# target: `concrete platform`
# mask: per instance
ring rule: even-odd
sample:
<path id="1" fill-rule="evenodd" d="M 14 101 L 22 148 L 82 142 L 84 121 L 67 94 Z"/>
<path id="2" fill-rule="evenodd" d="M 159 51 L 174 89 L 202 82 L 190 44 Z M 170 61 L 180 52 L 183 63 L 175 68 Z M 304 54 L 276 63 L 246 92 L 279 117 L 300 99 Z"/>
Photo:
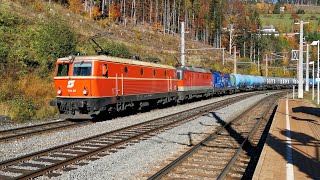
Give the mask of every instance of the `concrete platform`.
<path id="1" fill-rule="evenodd" d="M 320 108 L 316 108 L 310 103 L 303 100 L 281 99 L 279 102 L 277 111 L 274 118 L 266 143 L 264 147 L 254 174 L 253 179 L 320 179 L 320 149 L 319 145 L 320 135 Z"/>

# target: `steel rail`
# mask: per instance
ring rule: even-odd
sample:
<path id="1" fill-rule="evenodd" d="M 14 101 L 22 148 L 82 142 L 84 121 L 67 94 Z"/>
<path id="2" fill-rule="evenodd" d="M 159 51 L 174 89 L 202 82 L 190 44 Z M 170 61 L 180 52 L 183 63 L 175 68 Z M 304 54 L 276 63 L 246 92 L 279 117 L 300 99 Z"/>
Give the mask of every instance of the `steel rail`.
<path id="1" fill-rule="evenodd" d="M 158 118 L 145 122 L 140 123 L 130 126 L 122 128 L 109 132 L 108 132 L 94 136 L 93 136 L 86 138 L 73 142 L 58 146 L 53 147 L 48 149 L 33 153 L 20 157 L 12 159 L 10 159 L 6 161 L 0 162 L 0 167 L 7 166 L 9 166 L 16 163 L 17 162 L 29 159 L 34 156 L 41 156 L 45 154 L 49 151 L 53 151 L 54 150 L 59 151 L 60 149 L 64 149 L 71 146 L 75 146 L 82 143 L 96 138 L 105 136 L 111 134 L 118 133 L 116 132 L 121 132 L 127 129 L 136 127 L 149 123 L 156 122 L 160 120 L 165 118 L 169 118 L 175 116 L 175 115 L 185 113 L 190 111 L 191 110 L 186 110 L 181 112 L 166 116 Z M 213 104 L 222 103 L 228 100 L 232 100 L 236 98 L 236 97 L 241 98 L 246 96 L 248 95 L 240 95 L 242 96 L 237 96 L 233 98 L 231 98 L 216 102 L 212 103 Z M 208 106 L 209 105 L 204 105 L 197 108 L 198 109 Z M 243 99 L 239 99 L 239 101 L 241 100 Z"/>
<path id="2" fill-rule="evenodd" d="M 61 162 L 45 167 L 45 169 L 40 169 L 24 175 L 16 178 L 29 178 L 38 176 L 52 170 L 57 169 L 77 161 L 86 157 L 90 157 L 94 155 L 104 151 L 107 149 L 113 148 L 122 144 L 125 144 L 135 139 L 138 139 L 145 136 L 152 136 L 152 134 L 158 131 L 162 131 L 166 129 L 170 126 L 181 123 L 181 121 L 185 121 L 183 123 L 191 120 L 213 109 L 222 108 L 226 106 L 242 100 L 260 93 L 253 93 L 251 94 L 247 94 L 234 97 L 219 101 L 209 104 L 198 107 L 192 110 L 197 112 L 192 115 L 188 115 L 188 117 L 177 120 L 173 120 L 171 119 L 181 117 L 181 114 L 186 113 L 184 114 L 190 113 L 191 110 L 188 110 L 177 113 L 159 118 L 127 127 L 116 130 L 91 137 L 86 138 L 81 140 L 58 146 L 51 148 L 20 157 L 2 162 L 0 162 L 0 170 L 12 165 L 25 161 L 32 159 L 34 157 L 38 157 L 52 154 L 59 151 L 82 144 L 88 143 L 92 140 L 104 137 L 108 135 L 116 134 L 120 134 L 121 132 L 125 132 L 125 130 L 132 129 L 148 124 L 152 125 L 153 122 L 159 123 L 167 119 L 173 121 L 166 124 L 163 124 L 158 127 L 146 131 L 132 137 L 125 139 L 121 140 L 116 143 L 99 148 L 83 154 L 78 155 L 65 161 Z M 200 108 L 209 108 L 205 111 Z"/>
<path id="3" fill-rule="evenodd" d="M 56 130 L 69 128 L 74 126 L 78 126 L 93 123 L 90 121 L 73 122 L 66 120 L 63 121 L 53 122 L 31 126 L 22 127 L 13 129 L 9 129 L 4 131 L 0 131 L 0 142 L 8 141 L 31 136 L 39 134 L 46 133 L 50 131 L 54 131 Z M 4 134 L 8 134 L 7 136 Z"/>
<path id="4" fill-rule="evenodd" d="M 28 137 L 34 136 L 34 135 L 46 133 L 50 131 L 53 131 L 61 129 L 66 129 L 74 126 L 78 126 L 93 123 L 90 121 L 85 121 L 75 122 L 69 121 L 67 118 L 67 120 L 52 122 L 40 124 L 29 126 L 22 127 L 0 131 L 0 143 L 23 138 Z M 56 126 L 60 124 L 63 124 L 60 126 Z M 260 92 L 255 92 L 258 93 Z M 70 124 L 65 124 L 68 123 Z M 54 127 L 49 127 L 52 126 Z"/>
<path id="5" fill-rule="evenodd" d="M 210 141 L 217 137 L 221 131 L 222 131 L 228 126 L 236 122 L 250 112 L 253 107 L 263 103 L 269 97 L 265 97 L 253 105 L 249 107 L 246 111 L 239 115 L 231 121 L 228 123 L 227 123 L 221 127 L 213 133 L 196 145 L 194 146 L 186 152 L 173 161 L 156 173 L 147 179 L 150 180 L 158 180 L 165 176 L 167 174 L 182 163 L 182 162 L 195 153 L 204 145 L 205 145 Z"/>
<path id="6" fill-rule="evenodd" d="M 262 123 L 265 119 L 263 118 L 269 113 L 272 108 L 274 108 L 277 102 L 277 101 L 272 105 L 271 105 L 269 109 L 267 109 L 259 119 L 258 123 L 257 121 L 253 128 L 250 132 L 249 134 L 244 140 L 241 144 L 237 151 L 225 167 L 217 178 L 218 179 L 225 179 L 226 175 L 228 174 L 230 170 L 234 165 L 236 161 L 241 153 L 246 143 L 251 140 L 252 137 L 256 132 L 258 128 Z"/>

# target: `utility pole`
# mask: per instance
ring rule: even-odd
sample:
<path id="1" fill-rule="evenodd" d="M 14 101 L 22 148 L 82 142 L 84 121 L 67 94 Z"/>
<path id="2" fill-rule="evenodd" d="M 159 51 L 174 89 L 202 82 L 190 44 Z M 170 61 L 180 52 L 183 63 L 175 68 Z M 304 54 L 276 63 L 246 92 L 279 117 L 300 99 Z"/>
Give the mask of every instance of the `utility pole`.
<path id="1" fill-rule="evenodd" d="M 232 44 L 232 34 L 233 28 L 233 24 L 230 24 L 230 33 L 229 46 L 229 53 L 231 56 Z"/>
<path id="2" fill-rule="evenodd" d="M 246 58 L 246 42 L 244 42 L 244 50 L 243 57 Z"/>
<path id="3" fill-rule="evenodd" d="M 268 55 L 266 53 L 266 63 L 265 72 L 265 76 L 268 77 Z"/>
<path id="4" fill-rule="evenodd" d="M 223 48 L 222 51 L 222 55 L 223 67 L 225 64 L 225 57 L 224 52 L 225 48 Z"/>
<path id="5" fill-rule="evenodd" d="M 253 44 L 252 39 L 252 35 L 251 33 L 250 42 L 250 55 L 249 55 L 251 62 L 253 61 L 252 56 L 252 50 L 253 52 L 252 48 Z"/>
<path id="6" fill-rule="evenodd" d="M 236 50 L 236 46 L 234 46 L 234 74 L 237 74 L 237 59 Z"/>
<path id="7" fill-rule="evenodd" d="M 258 60 L 257 58 L 258 64 L 258 72 L 260 75 L 260 52 L 258 47 Z"/>
<path id="8" fill-rule="evenodd" d="M 181 66 L 184 67 L 185 65 L 185 31 L 184 22 L 181 22 Z"/>
<path id="9" fill-rule="evenodd" d="M 303 98 L 303 25 L 309 23 L 307 22 L 300 21 L 300 23 L 294 23 L 296 24 L 300 24 L 300 37 L 299 52 L 298 73 L 298 98 L 301 99 Z"/>
<path id="10" fill-rule="evenodd" d="M 318 44 L 317 59 L 318 57 L 317 61 L 318 59 L 317 66 L 317 103 L 319 106 L 320 100 L 319 94 L 320 90 L 320 88 L 319 85 L 320 87 L 319 83 L 320 79 L 319 74 L 320 73 L 319 70 L 320 72 L 319 65 L 319 50 L 320 42 L 318 39 Z"/>

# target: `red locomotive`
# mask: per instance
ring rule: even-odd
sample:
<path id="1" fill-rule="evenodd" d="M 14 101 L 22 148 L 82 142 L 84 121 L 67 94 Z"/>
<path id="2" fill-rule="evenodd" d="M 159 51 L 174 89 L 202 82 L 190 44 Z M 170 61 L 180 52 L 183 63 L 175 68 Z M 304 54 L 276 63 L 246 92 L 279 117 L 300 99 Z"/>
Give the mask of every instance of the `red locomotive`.
<path id="1" fill-rule="evenodd" d="M 56 103 L 61 114 L 68 114 L 72 115 L 79 114 L 96 114 L 103 110 L 116 111 L 121 111 L 130 108 L 140 108 L 148 106 L 152 103 L 164 104 L 172 102 L 176 102 L 177 94 L 177 86 L 176 69 L 170 66 L 133 60 L 100 55 L 101 56 L 82 56 L 58 59 L 56 65 L 54 81 L 55 85 L 57 99 Z"/>
<path id="2" fill-rule="evenodd" d="M 179 79 L 178 84 L 178 95 L 179 99 L 177 100 L 181 101 L 195 98 L 208 97 L 213 95 L 213 82 L 212 84 L 213 75 L 209 70 L 201 69 L 202 68 L 188 67 L 183 67 L 179 69 L 177 69 L 177 78 Z"/>

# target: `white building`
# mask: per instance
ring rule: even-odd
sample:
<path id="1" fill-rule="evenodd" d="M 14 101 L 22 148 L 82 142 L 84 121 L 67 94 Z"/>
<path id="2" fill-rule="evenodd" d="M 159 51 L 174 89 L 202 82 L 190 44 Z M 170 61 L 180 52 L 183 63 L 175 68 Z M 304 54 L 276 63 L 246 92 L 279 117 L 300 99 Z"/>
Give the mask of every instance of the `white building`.
<path id="1" fill-rule="evenodd" d="M 262 26 L 262 30 L 261 31 L 262 35 L 270 35 L 279 36 L 279 32 L 277 31 L 276 30 L 274 26 L 272 25 L 268 26 Z"/>

